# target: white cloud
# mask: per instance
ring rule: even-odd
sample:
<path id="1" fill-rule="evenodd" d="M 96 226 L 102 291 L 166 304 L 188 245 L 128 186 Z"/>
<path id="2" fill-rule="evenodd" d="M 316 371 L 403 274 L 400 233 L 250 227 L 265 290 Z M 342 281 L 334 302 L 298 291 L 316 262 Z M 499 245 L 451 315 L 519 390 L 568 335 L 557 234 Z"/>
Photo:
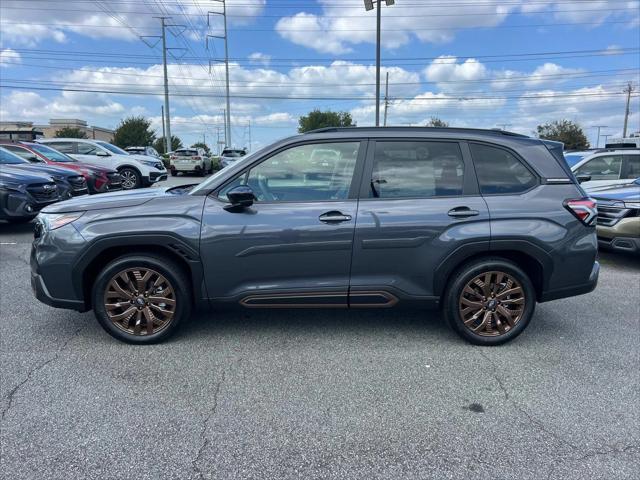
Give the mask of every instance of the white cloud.
<path id="1" fill-rule="evenodd" d="M 452 40 L 458 30 L 475 27 L 482 28 L 499 26 L 514 12 L 529 14 L 532 18 L 545 19 L 544 15 L 536 12 L 546 12 L 559 22 L 574 23 L 589 22 L 602 23 L 611 17 L 629 21 L 630 26 L 638 22 L 639 1 L 621 2 L 617 0 L 591 1 L 587 8 L 582 1 L 569 2 L 539 1 L 531 4 L 525 0 L 515 0 L 507 3 L 485 2 L 469 3 L 459 13 L 445 2 L 435 4 L 412 2 L 403 5 L 402 1 L 391 7 L 383 6 L 383 46 L 388 49 L 394 49 L 406 44 L 414 37 L 425 43 L 444 43 Z M 341 54 L 352 52 L 352 46 L 364 43 L 375 43 L 376 11 L 365 12 L 361 2 L 354 2 L 346 6 L 337 4 L 334 0 L 317 0 L 323 7 L 321 14 L 301 12 L 282 18 L 276 23 L 276 31 L 284 38 L 296 44 L 307 47 L 322 53 Z"/>
<path id="2" fill-rule="evenodd" d="M 7 48 L 0 51 L 0 68 L 5 68 L 20 64 L 21 62 L 21 55 L 17 52 L 11 48 Z"/>
<path id="3" fill-rule="evenodd" d="M 185 34 L 194 40 L 203 39 L 207 32 L 207 11 L 216 9 L 216 5 L 205 5 L 205 2 L 167 2 L 162 9 L 159 2 L 124 2 L 117 0 L 106 0 L 99 2 L 82 2 L 58 9 L 54 3 L 47 0 L 35 0 L 28 2 L 29 8 L 25 8 L 25 2 L 21 0 L 2 0 L 2 20 L 0 32 L 5 43 L 32 47 L 46 40 L 52 40 L 58 43 L 66 42 L 70 32 L 93 38 L 105 38 L 129 41 L 139 41 L 140 35 L 157 35 L 159 31 L 159 21 L 153 16 L 171 14 L 175 22 L 188 24 L 190 28 Z M 250 23 L 263 13 L 267 0 L 227 0 L 227 10 L 230 25 L 242 25 Z M 212 16 L 212 28 L 216 29 L 219 16 Z"/>
<path id="4" fill-rule="evenodd" d="M 271 55 L 259 52 L 255 52 L 250 54 L 248 58 L 251 62 L 252 63 L 257 64 L 268 65 L 271 61 Z"/>

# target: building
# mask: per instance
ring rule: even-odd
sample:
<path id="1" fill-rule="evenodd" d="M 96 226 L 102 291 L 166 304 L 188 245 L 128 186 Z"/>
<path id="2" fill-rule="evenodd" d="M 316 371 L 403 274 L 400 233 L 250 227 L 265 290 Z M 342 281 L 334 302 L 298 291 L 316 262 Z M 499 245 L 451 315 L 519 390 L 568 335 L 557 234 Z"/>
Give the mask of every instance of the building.
<path id="1" fill-rule="evenodd" d="M 43 132 L 44 137 L 49 138 L 56 136 L 56 132 L 66 127 L 69 128 L 76 128 L 84 132 L 87 138 L 111 142 L 113 139 L 114 131 L 110 129 L 94 126 L 88 126 L 86 121 L 78 119 L 49 119 L 49 125 L 41 125 L 35 126 Z"/>
<path id="2" fill-rule="evenodd" d="M 12 140 L 31 141 L 43 136 L 43 133 L 40 128 L 34 126 L 32 122 L 0 122 L 0 139 L 5 140 Z"/>

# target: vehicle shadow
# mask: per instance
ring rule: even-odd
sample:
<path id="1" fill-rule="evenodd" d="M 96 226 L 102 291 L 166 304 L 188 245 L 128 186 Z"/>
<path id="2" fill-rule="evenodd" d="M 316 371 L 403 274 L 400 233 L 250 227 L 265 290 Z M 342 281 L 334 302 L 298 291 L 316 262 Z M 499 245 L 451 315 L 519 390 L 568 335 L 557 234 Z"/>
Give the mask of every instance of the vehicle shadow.
<path id="1" fill-rule="evenodd" d="M 618 269 L 627 269 L 640 270 L 640 256 L 631 254 L 627 254 L 619 252 L 614 252 L 599 250 L 599 260 L 604 267 L 612 267 Z"/>

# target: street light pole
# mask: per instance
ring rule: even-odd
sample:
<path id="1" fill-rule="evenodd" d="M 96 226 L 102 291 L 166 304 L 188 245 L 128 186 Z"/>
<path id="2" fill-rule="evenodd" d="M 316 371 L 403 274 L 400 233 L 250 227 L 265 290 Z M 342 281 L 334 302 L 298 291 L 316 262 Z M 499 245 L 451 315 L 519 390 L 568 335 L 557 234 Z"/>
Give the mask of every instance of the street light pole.
<path id="1" fill-rule="evenodd" d="M 381 59 L 381 16 L 382 0 L 364 0 L 365 10 L 368 11 L 373 10 L 374 1 L 377 5 L 376 53 L 376 127 L 380 127 L 380 110 L 381 90 L 380 81 Z M 387 6 L 392 6 L 395 2 L 395 0 L 384 0 Z"/>

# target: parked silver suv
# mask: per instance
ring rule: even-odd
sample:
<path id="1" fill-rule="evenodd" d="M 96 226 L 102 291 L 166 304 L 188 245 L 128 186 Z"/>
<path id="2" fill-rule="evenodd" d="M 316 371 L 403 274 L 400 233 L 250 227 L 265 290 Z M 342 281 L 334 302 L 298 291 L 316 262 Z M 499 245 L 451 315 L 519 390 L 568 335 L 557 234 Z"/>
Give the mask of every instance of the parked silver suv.
<path id="1" fill-rule="evenodd" d="M 530 322 L 536 303 L 591 292 L 596 286 L 598 274 L 595 202 L 585 196 L 562 156 L 562 145 L 501 131 L 443 128 L 331 128 L 285 139 L 248 156 L 216 174 L 196 188 L 178 187 L 73 200 L 45 208 L 38 220 L 32 254 L 32 285 L 37 298 L 50 305 L 82 311 L 93 309 L 99 322 L 112 336 L 131 343 L 153 343 L 170 336 L 195 306 L 234 305 L 245 308 L 388 308 L 398 306 L 439 307 L 454 330 L 470 342 L 482 345 L 497 345 L 517 337 Z"/>

